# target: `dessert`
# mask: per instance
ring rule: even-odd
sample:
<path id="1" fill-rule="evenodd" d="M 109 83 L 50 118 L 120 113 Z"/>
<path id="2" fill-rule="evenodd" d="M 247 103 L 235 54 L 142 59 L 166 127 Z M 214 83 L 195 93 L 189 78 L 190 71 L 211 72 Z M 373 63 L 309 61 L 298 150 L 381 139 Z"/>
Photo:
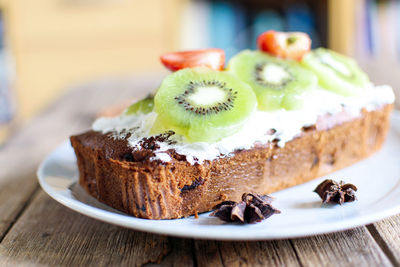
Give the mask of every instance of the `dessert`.
<path id="1" fill-rule="evenodd" d="M 81 185 L 88 193 L 112 207 L 138 217 L 153 219 L 165 219 L 180 218 L 207 211 L 226 200 L 240 201 L 244 192 L 264 195 L 292 186 L 297 185 L 355 163 L 379 149 L 384 141 L 389 127 L 389 121 L 394 95 L 390 86 L 373 86 L 358 66 L 346 57 L 339 56 L 328 50 L 323 51 L 323 59 L 313 55 L 317 50 L 304 52 L 303 35 L 283 33 L 275 38 L 285 38 L 287 45 L 274 50 L 244 51 L 232 58 L 225 70 L 219 70 L 221 57 L 200 57 L 209 54 L 204 50 L 170 56 L 164 59 L 175 72 L 166 77 L 155 94 L 135 103 L 119 116 L 111 118 L 100 118 L 95 121 L 91 131 L 71 137 L 71 143 L 76 153 Z M 189 55 L 189 64 L 183 64 L 185 55 Z"/>

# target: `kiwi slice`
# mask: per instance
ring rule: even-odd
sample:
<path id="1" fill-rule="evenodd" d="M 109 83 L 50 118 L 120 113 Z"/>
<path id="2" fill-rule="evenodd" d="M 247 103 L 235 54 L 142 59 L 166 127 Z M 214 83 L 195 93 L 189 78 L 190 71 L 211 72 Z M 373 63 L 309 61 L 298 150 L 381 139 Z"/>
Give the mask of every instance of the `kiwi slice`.
<path id="1" fill-rule="evenodd" d="M 301 63 L 306 67 L 314 72 L 318 76 L 319 84 L 323 88 L 337 93 L 346 96 L 356 95 L 362 92 L 364 88 L 370 84 L 368 77 L 359 67 L 354 60 L 346 56 L 337 53 L 328 49 L 323 48 L 319 48 L 310 52 L 303 58 Z"/>
<path id="2" fill-rule="evenodd" d="M 126 116 L 127 115 L 131 115 L 135 114 L 142 113 L 146 114 L 151 112 L 152 110 L 153 112 L 154 104 L 154 96 L 153 94 L 149 94 L 147 97 L 134 103 L 128 107 L 125 111 Z"/>
<path id="3" fill-rule="evenodd" d="M 302 96 L 305 91 L 315 88 L 317 83 L 317 77 L 311 72 L 302 67 L 299 63 L 290 60 L 286 60 L 271 56 L 264 52 L 245 50 L 233 57 L 228 64 L 228 70 L 230 71 L 240 79 L 250 85 L 256 94 L 258 102 L 258 108 L 261 110 L 272 110 L 284 108 L 290 110 L 300 108 L 303 103 Z"/>
<path id="4" fill-rule="evenodd" d="M 189 142 L 215 142 L 238 131 L 242 126 L 246 120 L 255 109 L 257 104 L 256 98 L 250 86 L 242 82 L 229 73 L 217 71 L 203 67 L 183 69 L 171 74 L 165 78 L 155 96 L 155 110 L 158 114 L 156 122 L 152 130 L 153 133 L 165 130 L 172 130 L 179 134 L 184 135 Z"/>

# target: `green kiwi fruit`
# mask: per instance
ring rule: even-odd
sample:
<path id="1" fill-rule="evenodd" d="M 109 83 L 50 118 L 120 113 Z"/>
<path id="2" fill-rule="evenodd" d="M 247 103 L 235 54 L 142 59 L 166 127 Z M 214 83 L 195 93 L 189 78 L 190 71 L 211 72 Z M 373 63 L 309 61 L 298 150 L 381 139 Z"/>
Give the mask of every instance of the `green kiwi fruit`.
<path id="1" fill-rule="evenodd" d="M 323 48 L 318 48 L 305 55 L 301 62 L 304 66 L 314 72 L 317 76 L 319 81 L 319 85 L 323 88 L 337 93 L 346 96 L 356 95 L 362 92 L 364 88 L 370 84 L 368 77 L 360 68 L 354 60 L 346 56 L 337 53 L 331 50 Z"/>
<path id="2" fill-rule="evenodd" d="M 143 99 L 136 102 L 131 105 L 125 110 L 125 114 L 127 115 L 131 115 L 135 114 L 142 113 L 146 114 L 152 112 L 154 108 L 154 96 L 153 94 L 149 94 L 148 96 Z"/>
<path id="3" fill-rule="evenodd" d="M 155 109 L 158 115 L 157 119 L 152 130 L 153 134 L 165 130 L 172 130 L 186 137 L 187 141 L 192 142 L 215 142 L 238 131 L 250 115 L 256 108 L 257 103 L 255 95 L 250 86 L 235 77 L 229 73 L 218 71 L 203 67 L 186 68 L 173 73 L 165 78 L 157 92 L 154 99 Z"/>
<path id="4" fill-rule="evenodd" d="M 302 107 L 303 101 L 302 95 L 305 91 L 316 88 L 317 82 L 317 77 L 311 72 L 302 67 L 299 63 L 291 60 L 286 60 L 271 56 L 266 53 L 259 51 L 244 50 L 232 58 L 228 65 L 228 70 L 240 79 L 250 85 L 253 89 L 257 97 L 258 103 L 258 107 L 260 110 L 295 109 Z"/>

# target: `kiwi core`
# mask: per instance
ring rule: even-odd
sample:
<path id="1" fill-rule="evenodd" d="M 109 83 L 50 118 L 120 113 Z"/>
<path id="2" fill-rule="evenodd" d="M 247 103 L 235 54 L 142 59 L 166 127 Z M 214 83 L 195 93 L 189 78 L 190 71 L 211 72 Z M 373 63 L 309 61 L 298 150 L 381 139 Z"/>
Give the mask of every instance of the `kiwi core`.
<path id="1" fill-rule="evenodd" d="M 212 80 L 208 81 L 205 80 L 197 82 L 190 82 L 187 86 L 187 90 L 185 90 L 183 94 L 175 97 L 176 102 L 188 111 L 200 115 L 217 114 L 220 112 L 229 110 L 234 107 L 234 101 L 236 98 L 237 92 L 230 88 L 226 88 L 226 83 Z"/>
<path id="2" fill-rule="evenodd" d="M 188 97 L 188 102 L 189 102 L 194 105 L 211 106 L 215 105 L 218 103 L 224 102 L 226 98 L 226 92 L 220 88 L 215 86 L 212 87 L 200 87 Z"/>
<path id="3" fill-rule="evenodd" d="M 284 85 L 291 80 L 292 80 L 292 75 L 287 71 L 285 67 L 278 65 L 280 64 L 270 63 L 266 63 L 262 64 L 257 64 L 256 67 L 256 80 L 259 84 L 272 86 L 276 87 L 277 86 L 279 87 Z M 281 88 L 276 88 L 279 89 Z"/>

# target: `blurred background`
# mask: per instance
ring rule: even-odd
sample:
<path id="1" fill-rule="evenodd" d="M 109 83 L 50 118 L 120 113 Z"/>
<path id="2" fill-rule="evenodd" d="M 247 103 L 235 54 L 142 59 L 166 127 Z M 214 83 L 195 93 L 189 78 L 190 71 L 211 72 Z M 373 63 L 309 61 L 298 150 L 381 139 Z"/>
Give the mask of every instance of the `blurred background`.
<path id="1" fill-rule="evenodd" d="M 215 47 L 226 49 L 227 59 L 240 50 L 246 48 L 254 48 L 257 35 L 269 29 L 307 32 L 312 38 L 314 47 L 323 46 L 354 57 L 370 75 L 372 81 L 378 84 L 388 84 L 400 89 L 400 0 L 238 0 L 234 1 L 212 0 L 28 0 L 0 0 L 0 144 L 4 141 L 12 128 L 29 120 L 61 94 L 75 85 L 110 77 L 115 77 L 140 73 L 167 73 L 159 62 L 159 54 L 176 50 Z"/>

